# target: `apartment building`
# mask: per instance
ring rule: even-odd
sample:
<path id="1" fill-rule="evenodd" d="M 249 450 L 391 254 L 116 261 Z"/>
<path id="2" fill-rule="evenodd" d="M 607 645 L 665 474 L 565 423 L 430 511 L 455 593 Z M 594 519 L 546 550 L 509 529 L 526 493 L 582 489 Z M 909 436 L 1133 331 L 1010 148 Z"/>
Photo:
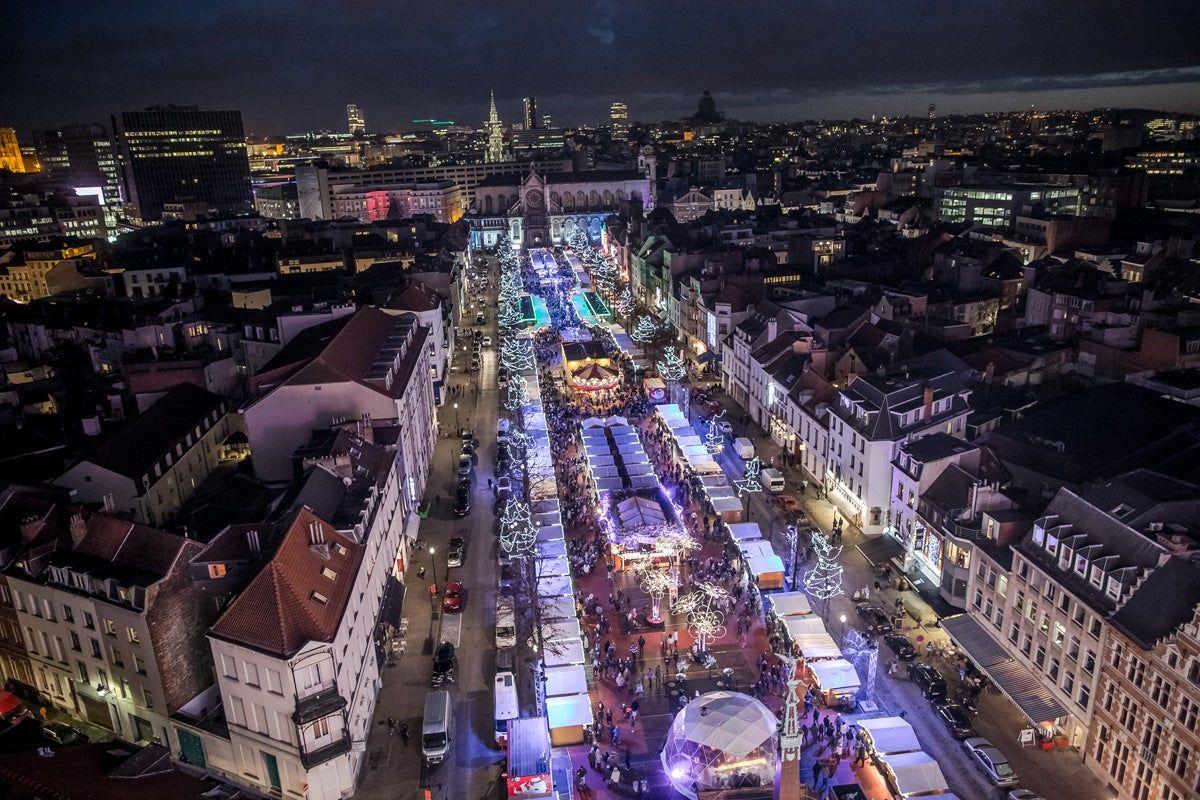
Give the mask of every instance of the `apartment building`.
<path id="1" fill-rule="evenodd" d="M 400 420 L 400 449 L 405 460 L 405 473 L 414 484 L 413 491 L 418 497 L 423 492 L 437 435 L 431 360 L 427 343 L 430 332 L 413 313 L 394 315 L 370 306 L 295 339 L 266 364 L 250 382 L 253 399 L 243 411 L 246 434 L 250 442 L 255 473 L 264 481 L 285 482 L 295 477 L 292 460 L 293 451 L 308 441 L 312 431 L 326 428 L 341 421 L 366 417 L 376 421 Z"/>
<path id="2" fill-rule="evenodd" d="M 21 551 L 7 571 L 8 590 L 33 670 L 36 688 L 53 704 L 133 742 L 168 742 L 168 716 L 212 680 L 204 633 L 216 610 L 188 575 L 188 561 L 202 548 L 198 542 L 115 517 L 66 508 L 26 530 Z"/>
<path id="3" fill-rule="evenodd" d="M 78 240 L 61 240 L 57 242 L 42 244 L 26 244 L 0 256 L 0 295 L 15 301 L 25 303 L 71 291 L 79 291 L 90 288 L 105 295 L 112 282 L 95 267 L 96 247 Z"/>
<path id="4" fill-rule="evenodd" d="M 964 438 L 970 391 L 965 386 L 966 365 L 945 351 L 935 351 L 907 361 L 890 374 L 855 376 L 830 408 L 828 462 L 824 483 L 828 494 L 846 518 L 870 535 L 893 530 L 898 523 L 892 509 L 893 464 L 905 442 L 938 432 Z"/>
<path id="5" fill-rule="evenodd" d="M 943 626 L 967 656 L 1017 704 L 1040 736 L 1082 749 L 1086 763 L 1124 798 L 1167 797 L 1165 791 L 1190 778 L 1193 787 L 1179 796 L 1194 796 L 1195 776 L 1187 769 L 1167 780 L 1171 747 L 1192 751 L 1199 684 L 1186 685 L 1190 658 L 1195 677 L 1200 680 L 1200 668 L 1187 645 L 1185 626 L 1193 624 L 1200 593 L 1194 556 L 1197 551 L 1196 520 L 1200 518 L 1200 488 L 1141 469 L 1081 494 L 1063 487 L 1028 532 L 1005 547 L 1005 534 L 995 532 L 996 520 L 984 515 L 984 534 L 975 550 L 968 590 L 968 614 L 943 619 Z M 1182 715 L 1181 733 L 1173 739 L 1167 736 Z"/>
<path id="6" fill-rule="evenodd" d="M 78 502 L 102 506 L 107 510 L 127 512 L 144 525 L 159 525 L 166 521 L 216 468 L 224 456 L 225 444 L 238 427 L 227 402 L 221 397 L 189 383 L 181 383 L 167 392 L 123 429 L 58 478 L 54 484 L 75 490 Z"/>
<path id="7" fill-rule="evenodd" d="M 329 191 L 329 208 L 334 219 L 354 219 L 366 223 L 397 219 L 406 219 L 421 215 L 433 217 L 439 223 L 454 223 L 462 216 L 464 204 L 461 188 L 451 180 L 425 182 L 356 186 L 348 183 L 331 187 Z"/>

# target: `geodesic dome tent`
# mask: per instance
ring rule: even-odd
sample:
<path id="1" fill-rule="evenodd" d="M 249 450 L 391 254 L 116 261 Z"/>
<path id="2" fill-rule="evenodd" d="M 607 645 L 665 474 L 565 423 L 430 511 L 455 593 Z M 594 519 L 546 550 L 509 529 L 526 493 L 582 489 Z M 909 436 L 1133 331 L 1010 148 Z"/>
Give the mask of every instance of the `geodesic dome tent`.
<path id="1" fill-rule="evenodd" d="M 674 788 L 686 797 L 696 800 L 698 792 L 725 788 L 772 787 L 776 772 L 778 720 L 764 704 L 749 695 L 726 691 L 715 691 L 693 699 L 674 719 L 661 755 L 662 764 Z"/>

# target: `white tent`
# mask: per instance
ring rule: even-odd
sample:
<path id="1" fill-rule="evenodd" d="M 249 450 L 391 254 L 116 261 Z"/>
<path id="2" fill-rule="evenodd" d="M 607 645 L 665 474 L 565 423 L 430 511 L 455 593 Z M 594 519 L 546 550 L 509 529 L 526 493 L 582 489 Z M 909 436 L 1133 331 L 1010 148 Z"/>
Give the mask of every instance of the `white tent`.
<path id="1" fill-rule="evenodd" d="M 563 526 L 560 524 L 553 524 L 539 527 L 536 539 L 537 542 L 542 543 L 556 541 L 565 541 Z"/>
<path id="2" fill-rule="evenodd" d="M 734 757 L 744 757 L 777 734 L 778 720 L 764 704 L 745 694 L 716 690 L 691 701 L 677 717 L 673 727 L 681 728 L 688 741 Z"/>
<path id="3" fill-rule="evenodd" d="M 948 790 L 947 782 L 936 761 L 925 752 L 913 752 L 882 756 L 881 759 L 892 772 L 899 795 L 903 797 L 909 797 L 935 791 L 942 792 Z"/>
<path id="4" fill-rule="evenodd" d="M 920 750 L 920 745 L 914 730 L 910 723 L 900 717 L 893 716 L 880 718 L 857 720 L 858 726 L 869 734 L 874 750 L 880 755 L 895 754 Z"/>
<path id="5" fill-rule="evenodd" d="M 544 559 L 536 561 L 535 566 L 536 575 L 540 579 L 547 576 L 570 576 L 570 561 L 565 557 Z"/>
<path id="6" fill-rule="evenodd" d="M 805 615 L 813 613 L 806 593 L 797 591 L 767 594 L 767 598 L 770 602 L 775 614 L 781 617 L 786 617 L 794 615 Z"/>
<path id="7" fill-rule="evenodd" d="M 582 666 L 585 662 L 583 642 L 578 639 L 569 639 L 543 643 L 542 662 L 547 668 L 568 665 Z"/>
<path id="8" fill-rule="evenodd" d="M 629 528 L 653 525 L 660 525 L 666 522 L 666 517 L 661 505 L 657 502 L 648 498 L 633 496 L 617 504 L 617 511 L 620 527 Z"/>
<path id="9" fill-rule="evenodd" d="M 828 633 L 806 633 L 792 637 L 794 642 L 799 648 L 802 655 L 808 660 L 817 659 L 840 659 L 842 653 L 835 641 Z M 809 664 L 810 668 L 816 664 Z"/>
<path id="10" fill-rule="evenodd" d="M 545 686 L 546 697 L 552 697 L 580 694 L 587 694 L 587 679 L 585 669 L 580 666 L 570 666 L 551 667 L 545 670 L 546 681 Z"/>
<path id="11" fill-rule="evenodd" d="M 538 579 L 537 584 L 538 595 L 544 597 L 573 596 L 573 588 L 571 579 L 566 576 L 547 576 Z"/>
<path id="12" fill-rule="evenodd" d="M 719 514 L 725 513 L 742 512 L 742 501 L 735 497 L 716 497 L 710 499 L 715 512 Z"/>
<path id="13" fill-rule="evenodd" d="M 815 675 L 822 691 L 831 692 L 858 690 L 861 686 L 856 669 L 851 663 L 843 659 L 836 658 L 829 660 L 810 662 L 806 665 Z"/>
<path id="14" fill-rule="evenodd" d="M 656 410 L 659 416 L 665 420 L 674 419 L 684 419 L 685 415 L 678 404 L 671 403 L 659 405 Z"/>
<path id="15" fill-rule="evenodd" d="M 537 547 L 537 557 L 540 559 L 550 559 L 566 557 L 567 553 L 565 541 L 561 539 L 551 539 L 540 542 Z"/>
<path id="16" fill-rule="evenodd" d="M 762 538 L 761 528 L 757 523 L 747 522 L 741 523 L 732 523 L 727 526 L 733 539 L 737 541 L 758 539 Z"/>
<path id="17" fill-rule="evenodd" d="M 541 623 L 540 630 L 542 641 L 548 643 L 572 638 L 577 639 L 581 638 L 582 633 L 578 619 L 572 617 L 553 621 L 545 621 Z"/>
<path id="18" fill-rule="evenodd" d="M 793 615 L 782 618 L 790 638 L 794 640 L 798 637 L 808 634 L 818 634 L 827 633 L 823 622 L 820 617 L 813 615 Z"/>
<path id="19" fill-rule="evenodd" d="M 556 597 L 538 597 L 538 615 L 543 622 L 577 618 L 575 599 L 566 595 Z"/>
<path id="20" fill-rule="evenodd" d="M 562 696 L 550 697 L 545 700 L 546 715 L 548 719 L 548 727 L 552 730 L 559 728 L 590 725 L 593 721 L 593 714 L 590 698 L 587 693 Z"/>

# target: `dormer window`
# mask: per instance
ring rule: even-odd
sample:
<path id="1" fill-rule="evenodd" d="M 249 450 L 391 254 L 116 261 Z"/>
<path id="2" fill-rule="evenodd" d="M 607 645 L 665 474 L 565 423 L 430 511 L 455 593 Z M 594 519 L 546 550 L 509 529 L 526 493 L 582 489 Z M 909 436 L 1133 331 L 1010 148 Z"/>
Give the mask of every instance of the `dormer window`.
<path id="1" fill-rule="evenodd" d="M 1032 537 L 1035 544 L 1041 546 L 1045 546 L 1046 534 L 1045 529 L 1039 525 L 1034 525 Z"/>
<path id="2" fill-rule="evenodd" d="M 1086 577 L 1088 568 L 1088 560 L 1086 556 L 1082 554 L 1076 555 L 1074 569 L 1081 577 Z"/>
<path id="3" fill-rule="evenodd" d="M 328 600 L 326 596 L 319 592 L 313 591 L 311 595 L 311 599 L 323 606 L 327 604 Z"/>
<path id="4" fill-rule="evenodd" d="M 330 580 L 337 580 L 337 573 L 326 566 L 322 571 L 324 577 Z"/>
<path id="5" fill-rule="evenodd" d="M 1099 566 L 1097 565 L 1092 567 L 1091 574 L 1089 581 L 1091 585 L 1098 589 L 1103 588 L 1106 575 L 1104 570 Z"/>
<path id="6" fill-rule="evenodd" d="M 1107 581 L 1106 591 L 1106 595 L 1113 600 L 1119 600 L 1122 593 L 1122 585 L 1120 581 L 1114 577 L 1109 577 Z"/>
<path id="7" fill-rule="evenodd" d="M 1117 506 L 1110 510 L 1110 514 L 1118 520 L 1122 520 L 1129 516 L 1134 510 L 1134 508 L 1124 503 L 1117 504 Z"/>
<path id="8" fill-rule="evenodd" d="M 1072 549 L 1064 545 L 1059 552 L 1058 565 L 1059 569 L 1064 570 L 1068 569 L 1071 563 Z"/>

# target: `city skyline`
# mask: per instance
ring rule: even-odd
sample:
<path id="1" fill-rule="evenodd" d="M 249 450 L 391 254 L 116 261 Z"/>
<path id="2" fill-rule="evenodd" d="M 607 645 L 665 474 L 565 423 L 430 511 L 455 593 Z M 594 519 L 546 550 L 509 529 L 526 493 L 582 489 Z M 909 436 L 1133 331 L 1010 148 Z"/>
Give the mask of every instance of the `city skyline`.
<path id="1" fill-rule="evenodd" d="M 316 2 L 304 4 L 303 15 L 256 3 L 214 3 L 199 12 L 177 3 L 112 10 L 113 27 L 127 33 L 118 40 L 89 31 L 85 19 L 61 17 L 29 3 L 17 3 L 1 63 L 11 77 L 7 121 L 22 131 L 103 117 L 113 112 L 172 102 L 243 110 L 248 133 L 261 135 L 344 126 L 345 103 L 356 103 L 370 114 L 372 130 L 397 130 L 414 118 L 435 117 L 477 125 L 486 118 L 487 88 L 494 88 L 503 120 L 519 121 L 522 97 L 531 96 L 561 124 L 600 123 L 613 100 L 627 103 L 632 120 L 657 121 L 690 114 L 701 91 L 709 88 L 728 117 L 764 122 L 919 114 L 932 102 L 942 115 L 1044 108 L 1136 107 L 1185 112 L 1200 112 L 1200 68 L 1186 34 L 1200 19 L 1195 5 L 1164 0 L 1129 16 L 1120 3 L 1069 4 L 1049 9 L 1024 1 L 965 14 L 948 2 L 922 6 L 921 14 L 850 14 L 821 5 L 803 13 L 758 3 L 733 19 L 716 20 L 702 8 L 636 9 L 643 22 L 629 26 L 632 11 L 615 2 L 546 10 L 537 4 L 511 4 L 502 14 L 470 4 L 424 10 L 419 20 L 403 15 L 404 4 Z M 574 41 L 573 48 L 540 49 L 532 61 L 520 38 L 535 35 L 542 41 Z M 449 48 L 462 55 L 455 70 L 447 70 L 443 56 Z M 269 42 L 247 38 L 272 29 Z"/>

